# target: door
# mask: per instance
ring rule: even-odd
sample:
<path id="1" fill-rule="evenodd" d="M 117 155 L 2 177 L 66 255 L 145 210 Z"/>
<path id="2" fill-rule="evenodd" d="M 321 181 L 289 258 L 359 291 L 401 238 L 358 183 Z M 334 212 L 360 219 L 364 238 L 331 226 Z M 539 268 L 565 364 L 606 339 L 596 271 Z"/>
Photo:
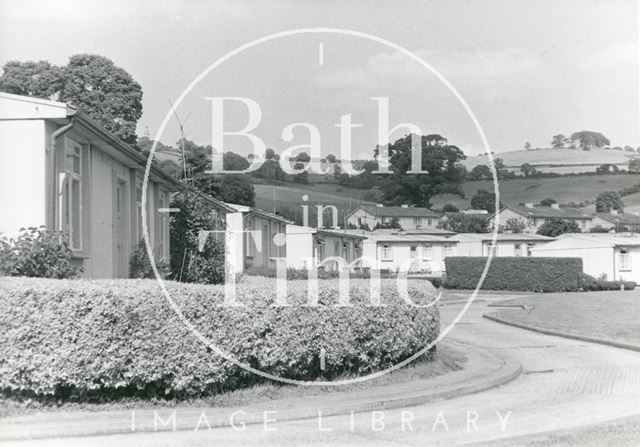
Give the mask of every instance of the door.
<path id="1" fill-rule="evenodd" d="M 262 231 L 262 266 L 269 267 L 270 252 L 271 244 L 270 246 L 269 228 L 268 224 L 263 224 Z"/>
<path id="2" fill-rule="evenodd" d="M 113 233 L 114 265 L 114 277 L 124 278 L 128 277 L 128 251 L 129 246 L 128 242 L 129 238 L 128 228 L 127 187 L 126 181 L 116 177 L 114 188 L 113 205 L 113 220 L 114 218 Z"/>

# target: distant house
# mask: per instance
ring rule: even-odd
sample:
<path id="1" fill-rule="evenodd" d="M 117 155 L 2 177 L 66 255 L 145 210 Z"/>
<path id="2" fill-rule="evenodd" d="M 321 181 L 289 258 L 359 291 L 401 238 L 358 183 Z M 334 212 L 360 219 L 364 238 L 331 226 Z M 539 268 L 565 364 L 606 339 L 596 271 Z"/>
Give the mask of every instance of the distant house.
<path id="1" fill-rule="evenodd" d="M 549 207 L 543 206 L 535 206 L 531 203 L 528 203 L 523 206 L 506 206 L 496 213 L 489 217 L 490 226 L 494 227 L 496 223 L 496 216 L 499 216 L 499 224 L 504 226 L 509 219 L 518 219 L 524 222 L 526 226 L 524 231 L 528 233 L 534 233 L 548 220 L 552 218 L 557 218 L 574 221 L 582 231 L 588 231 L 593 225 L 593 215 L 582 211 L 576 208 L 560 207 L 556 203 Z"/>
<path id="2" fill-rule="evenodd" d="M 411 271 L 425 272 L 434 275 L 439 276 L 444 273 L 444 259 L 448 256 L 455 256 L 457 241 L 441 236 L 437 236 L 414 234 L 393 234 L 376 232 L 370 235 L 363 243 L 363 256 L 375 259 L 377 264 L 377 268 L 383 271 L 395 272 L 403 268 L 407 268 Z"/>
<path id="3" fill-rule="evenodd" d="M 318 268 L 333 269 L 337 267 L 337 262 L 327 259 L 333 257 L 340 257 L 355 268 L 360 268 L 359 264 L 353 262 L 362 256 L 362 243 L 366 236 L 354 231 L 320 229 L 290 224 L 286 226 L 286 240 L 287 250 L 286 255 L 288 268 L 303 270 L 310 270 Z"/>
<path id="4" fill-rule="evenodd" d="M 633 232 L 640 232 L 640 215 L 633 213 L 626 213 L 613 210 L 608 213 L 595 213 L 592 226 L 598 226 L 618 232 L 632 231 Z"/>
<path id="5" fill-rule="evenodd" d="M 610 280 L 631 280 L 640 283 L 640 235 L 632 233 L 609 234 L 605 233 L 570 233 L 559 236 L 555 241 L 532 248 L 532 255 L 542 257 L 582 257 L 584 272 L 595 277 L 605 276 Z"/>
<path id="6" fill-rule="evenodd" d="M 359 228 L 366 225 L 372 230 L 378 225 L 386 224 L 391 222 L 396 218 L 402 228 L 407 230 L 436 228 L 441 215 L 426 208 L 414 207 L 410 207 L 406 205 L 386 207 L 380 204 L 375 206 L 368 206 L 362 205 L 347 215 L 347 221 L 349 225 Z"/>
<path id="7" fill-rule="evenodd" d="M 457 256 L 488 256 L 492 251 L 494 256 L 503 256 L 507 257 L 516 256 L 531 256 L 531 250 L 538 245 L 545 244 L 555 239 L 549 237 L 535 234 L 517 234 L 501 233 L 497 235 L 497 239 L 495 245 L 493 242 L 493 233 L 461 233 L 451 237 L 451 240 L 457 241 Z"/>
<path id="8" fill-rule="evenodd" d="M 242 251 L 242 270 L 276 270 L 276 258 L 285 259 L 287 255 L 286 246 L 286 226 L 292 222 L 280 216 L 263 211 L 259 209 L 235 204 L 228 203 L 224 204 L 242 215 L 241 226 L 237 224 L 228 228 L 243 232 Z"/>
<path id="9" fill-rule="evenodd" d="M 379 234 L 389 234 L 412 235 L 426 235 L 443 236 L 447 237 L 456 234 L 455 232 L 447 230 L 436 228 L 414 229 L 386 229 L 380 228 L 373 231 L 372 234 L 376 235 Z"/>
<path id="10" fill-rule="evenodd" d="M 143 178 L 147 159 L 141 153 L 120 140 L 82 112 L 65 103 L 9 94 L 0 93 L 0 205 L 1 209 L 0 232 L 13 237 L 21 227 L 44 226 L 49 229 L 62 231 L 68 234 L 73 255 L 73 264 L 83 267 L 83 277 L 102 278 L 128 277 L 130 256 L 143 236 L 142 207 Z M 170 193 L 183 187 L 158 168 L 152 166 L 146 192 L 147 226 L 152 247 L 160 259 L 169 261 L 169 213 Z"/>

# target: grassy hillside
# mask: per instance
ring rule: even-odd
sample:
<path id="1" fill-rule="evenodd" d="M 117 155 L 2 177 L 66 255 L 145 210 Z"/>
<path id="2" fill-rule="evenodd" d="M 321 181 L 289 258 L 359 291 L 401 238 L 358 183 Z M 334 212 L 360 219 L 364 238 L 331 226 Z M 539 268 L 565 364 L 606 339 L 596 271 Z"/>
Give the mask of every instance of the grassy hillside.
<path id="1" fill-rule="evenodd" d="M 596 149 L 589 151 L 584 151 L 576 149 L 539 149 L 528 151 L 524 150 L 492 154 L 494 159 L 498 157 L 502 159 L 507 167 L 518 169 L 522 164 L 527 163 L 536 166 L 538 170 L 546 172 L 573 173 L 594 171 L 597 166 L 608 163 L 617 165 L 625 169 L 630 159 L 640 155 L 639 153 L 612 150 Z M 469 156 L 463 163 L 469 170 L 479 164 L 489 164 L 488 156 L 484 155 Z"/>
<path id="2" fill-rule="evenodd" d="M 305 185 L 288 183 L 280 185 L 254 184 L 256 195 L 256 207 L 269 212 L 274 212 L 274 202 L 276 211 L 282 211 L 283 206 L 293 210 L 300 216 L 302 211 L 301 205 L 308 203 L 312 227 L 316 225 L 315 205 L 322 205 L 326 206 L 333 205 L 337 207 L 339 212 L 339 224 L 343 224 L 344 215 L 346 210 L 353 209 L 361 204 L 373 204 L 374 202 L 363 200 L 367 190 L 348 188 L 334 184 L 318 183 Z M 308 194 L 308 201 L 304 202 L 301 197 Z M 329 214 L 325 211 L 325 220 Z"/>
<path id="3" fill-rule="evenodd" d="M 589 199 L 593 199 L 600 193 L 606 191 L 616 191 L 640 183 L 640 175 L 623 174 L 621 175 L 598 175 L 566 176 L 553 178 L 531 179 L 521 179 L 501 180 L 498 185 L 500 192 L 501 202 L 505 204 L 514 204 L 530 202 L 537 203 L 544 198 L 553 198 L 560 203 L 579 202 Z M 489 191 L 493 191 L 493 181 L 473 181 L 466 182 L 463 186 L 467 199 L 461 199 L 454 196 L 439 196 L 432 201 L 436 207 L 448 202 L 464 207 L 468 207 L 471 198 L 477 190 L 483 188 Z M 640 195 L 634 195 L 623 198 L 627 205 L 633 204 L 634 199 L 640 206 Z"/>

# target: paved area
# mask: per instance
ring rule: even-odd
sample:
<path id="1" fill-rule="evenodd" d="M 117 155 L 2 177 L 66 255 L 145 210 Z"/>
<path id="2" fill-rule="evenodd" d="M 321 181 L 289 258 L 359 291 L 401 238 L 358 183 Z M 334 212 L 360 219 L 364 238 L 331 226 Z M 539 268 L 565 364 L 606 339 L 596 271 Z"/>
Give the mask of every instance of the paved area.
<path id="1" fill-rule="evenodd" d="M 487 311 L 487 302 L 474 304 L 449 336 L 463 342 L 491 347 L 516 357 L 523 365 L 524 373 L 506 385 L 466 396 L 411 407 L 386 410 L 379 413 L 375 411 L 277 423 L 278 413 L 264 414 L 264 424 L 209 429 L 201 423 L 197 430 L 86 437 L 30 441 L 28 445 L 100 446 L 115 445 L 157 446 L 262 445 L 430 445 L 481 444 L 545 432 L 586 426 L 633 415 L 640 414 L 640 353 L 540 334 L 499 324 L 482 318 L 482 313 Z M 443 306 L 443 320 L 452 320 L 461 305 Z M 26 445 L 22 441 L 5 445 Z"/>

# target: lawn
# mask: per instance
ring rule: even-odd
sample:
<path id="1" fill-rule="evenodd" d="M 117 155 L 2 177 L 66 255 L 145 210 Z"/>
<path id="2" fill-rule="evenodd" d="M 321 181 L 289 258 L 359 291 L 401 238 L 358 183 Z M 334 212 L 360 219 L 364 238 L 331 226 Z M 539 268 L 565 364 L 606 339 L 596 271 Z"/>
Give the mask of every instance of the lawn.
<path id="1" fill-rule="evenodd" d="M 532 296 L 506 301 L 500 304 L 525 304 L 525 310 L 515 308 L 501 309 L 489 313 L 511 322 L 533 326 L 544 329 L 585 336 L 605 339 L 640 346 L 640 290 L 622 292 L 614 291 L 579 293 L 548 294 Z"/>
<path id="2" fill-rule="evenodd" d="M 439 345 L 436 356 L 430 360 L 424 356 L 407 366 L 372 380 L 338 387 L 318 387 L 311 388 L 302 386 L 284 385 L 272 382 L 255 385 L 249 388 L 240 389 L 199 399 L 184 400 L 174 399 L 170 400 L 156 399 L 124 398 L 120 400 L 102 403 L 78 403 L 70 402 L 59 405 L 47 405 L 40 402 L 31 400 L 21 401 L 0 397 L 0 417 L 34 413 L 46 411 L 114 411 L 132 408 L 142 408 L 184 406 L 202 407 L 206 406 L 215 407 L 226 407 L 253 404 L 279 399 L 283 399 L 325 394 L 344 391 L 356 390 L 395 383 L 401 383 L 432 378 L 450 372 L 464 369 L 467 358 L 463 353 L 448 346 Z"/>

